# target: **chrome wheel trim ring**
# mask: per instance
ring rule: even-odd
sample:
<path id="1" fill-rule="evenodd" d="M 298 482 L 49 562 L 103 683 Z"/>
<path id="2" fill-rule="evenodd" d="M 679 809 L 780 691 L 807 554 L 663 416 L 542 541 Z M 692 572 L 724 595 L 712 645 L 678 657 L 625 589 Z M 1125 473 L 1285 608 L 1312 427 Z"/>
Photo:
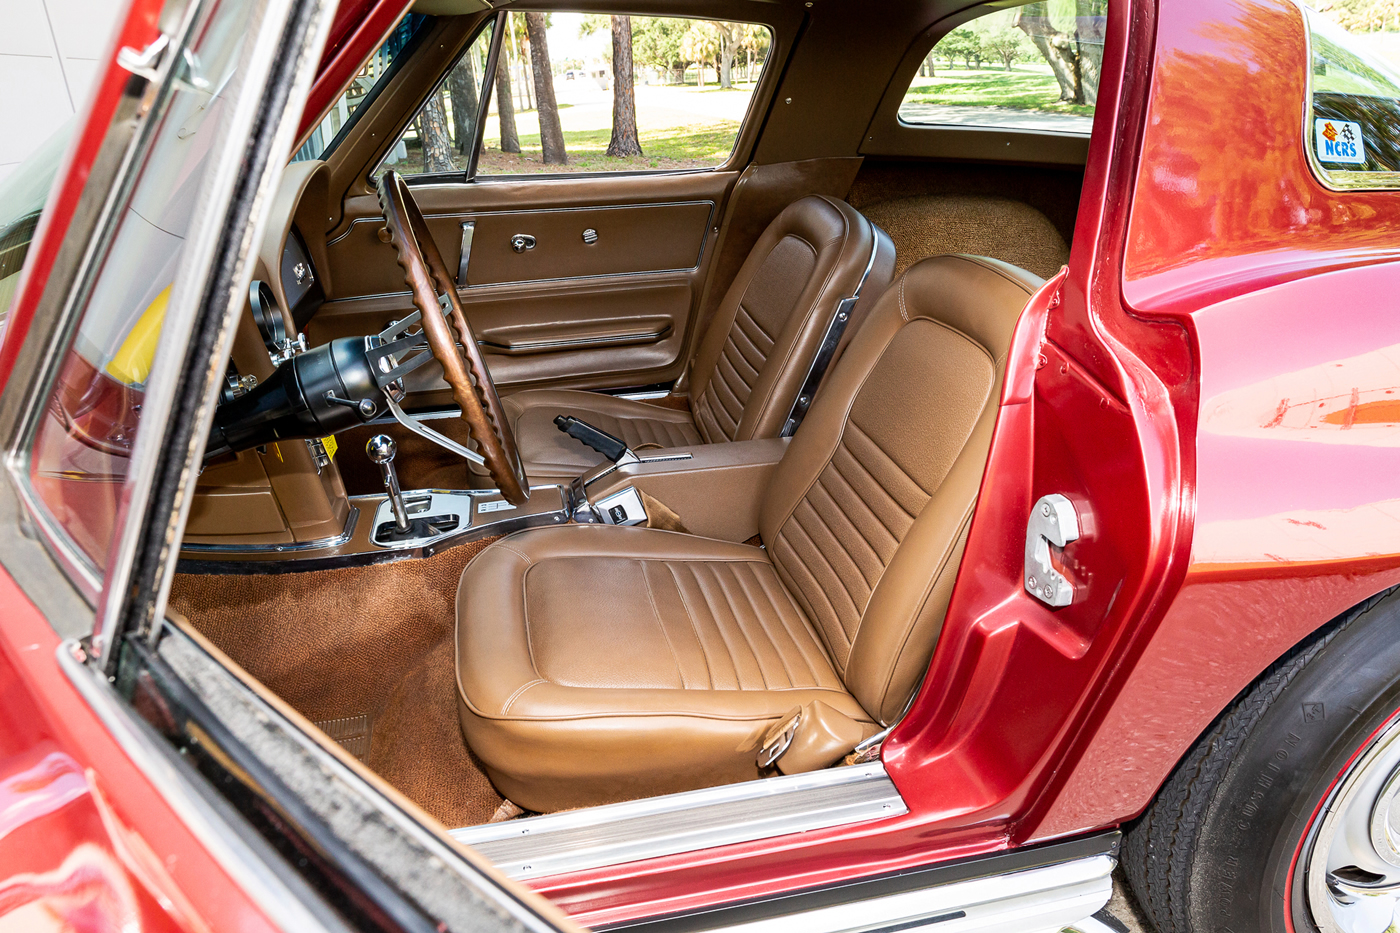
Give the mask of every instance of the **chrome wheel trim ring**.
<path id="1" fill-rule="evenodd" d="M 1393 717 L 1369 746 L 1346 768 L 1313 821 L 1312 839 L 1304 859 L 1306 904 L 1314 924 L 1324 933 L 1379 933 L 1400 928 L 1400 717 Z"/>

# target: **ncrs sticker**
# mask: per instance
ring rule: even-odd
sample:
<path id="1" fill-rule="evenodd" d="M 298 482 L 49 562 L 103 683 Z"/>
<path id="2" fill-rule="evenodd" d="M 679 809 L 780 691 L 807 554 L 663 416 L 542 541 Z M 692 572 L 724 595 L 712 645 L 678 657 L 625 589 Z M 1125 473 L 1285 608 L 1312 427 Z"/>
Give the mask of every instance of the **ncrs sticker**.
<path id="1" fill-rule="evenodd" d="M 1364 165 L 1367 161 L 1364 139 L 1361 126 L 1356 123 L 1319 118 L 1315 120 L 1317 157 L 1322 161 L 1327 162 Z"/>

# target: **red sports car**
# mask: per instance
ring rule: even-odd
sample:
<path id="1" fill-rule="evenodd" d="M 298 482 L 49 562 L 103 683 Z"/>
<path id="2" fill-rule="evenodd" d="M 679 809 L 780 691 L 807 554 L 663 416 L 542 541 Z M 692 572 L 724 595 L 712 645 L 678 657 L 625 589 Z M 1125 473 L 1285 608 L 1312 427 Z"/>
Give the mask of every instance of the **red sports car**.
<path id="1" fill-rule="evenodd" d="M 527 0 L 131 0 L 84 113 L 0 186 L 0 522 L 0 930 L 222 930 L 1104 931 L 1115 870 L 1161 933 L 1383 933 L 1400 923 L 1400 152 L 1400 46 L 1394 2 L 1268 0 Z"/>

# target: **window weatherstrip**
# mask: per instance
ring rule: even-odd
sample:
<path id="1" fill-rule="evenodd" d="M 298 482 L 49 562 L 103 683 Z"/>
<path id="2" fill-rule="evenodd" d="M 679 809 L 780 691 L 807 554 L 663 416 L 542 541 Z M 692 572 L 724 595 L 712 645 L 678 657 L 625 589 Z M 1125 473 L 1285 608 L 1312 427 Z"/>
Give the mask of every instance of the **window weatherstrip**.
<path id="1" fill-rule="evenodd" d="M 508 12 L 502 11 L 497 14 L 485 65 L 486 73 L 483 77 L 482 91 L 478 104 L 478 109 L 472 149 L 463 177 L 464 183 L 472 181 L 476 174 L 479 154 L 483 146 L 484 130 L 490 107 L 491 96 L 494 91 L 500 51 Z M 469 43 L 467 54 L 471 54 Z M 462 284 L 466 284 L 464 275 Z"/>

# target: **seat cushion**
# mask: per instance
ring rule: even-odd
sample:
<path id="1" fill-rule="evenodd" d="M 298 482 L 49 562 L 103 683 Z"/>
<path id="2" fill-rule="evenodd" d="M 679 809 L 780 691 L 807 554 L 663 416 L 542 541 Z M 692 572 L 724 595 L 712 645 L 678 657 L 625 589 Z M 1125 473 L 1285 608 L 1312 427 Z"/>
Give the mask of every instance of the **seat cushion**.
<path id="1" fill-rule="evenodd" d="M 586 391 L 541 389 L 524 391 L 504 398 L 502 403 L 512 426 L 527 476 L 535 484 L 566 483 L 602 461 L 602 455 L 556 428 L 554 418 L 558 415 L 572 415 L 621 438 L 633 449 L 684 446 L 703 443 L 689 412 L 667 409 L 641 402 Z"/>
<path id="2" fill-rule="evenodd" d="M 458 592 L 456 645 L 461 722 L 468 741 L 501 792 L 523 807 L 545 811 L 655 795 L 757 778 L 755 755 L 765 732 L 789 711 L 817 699 L 875 730 L 873 720 L 846 691 L 812 626 L 784 589 L 763 549 L 645 528 L 574 525 L 521 532 L 489 546 L 465 569 Z"/>

